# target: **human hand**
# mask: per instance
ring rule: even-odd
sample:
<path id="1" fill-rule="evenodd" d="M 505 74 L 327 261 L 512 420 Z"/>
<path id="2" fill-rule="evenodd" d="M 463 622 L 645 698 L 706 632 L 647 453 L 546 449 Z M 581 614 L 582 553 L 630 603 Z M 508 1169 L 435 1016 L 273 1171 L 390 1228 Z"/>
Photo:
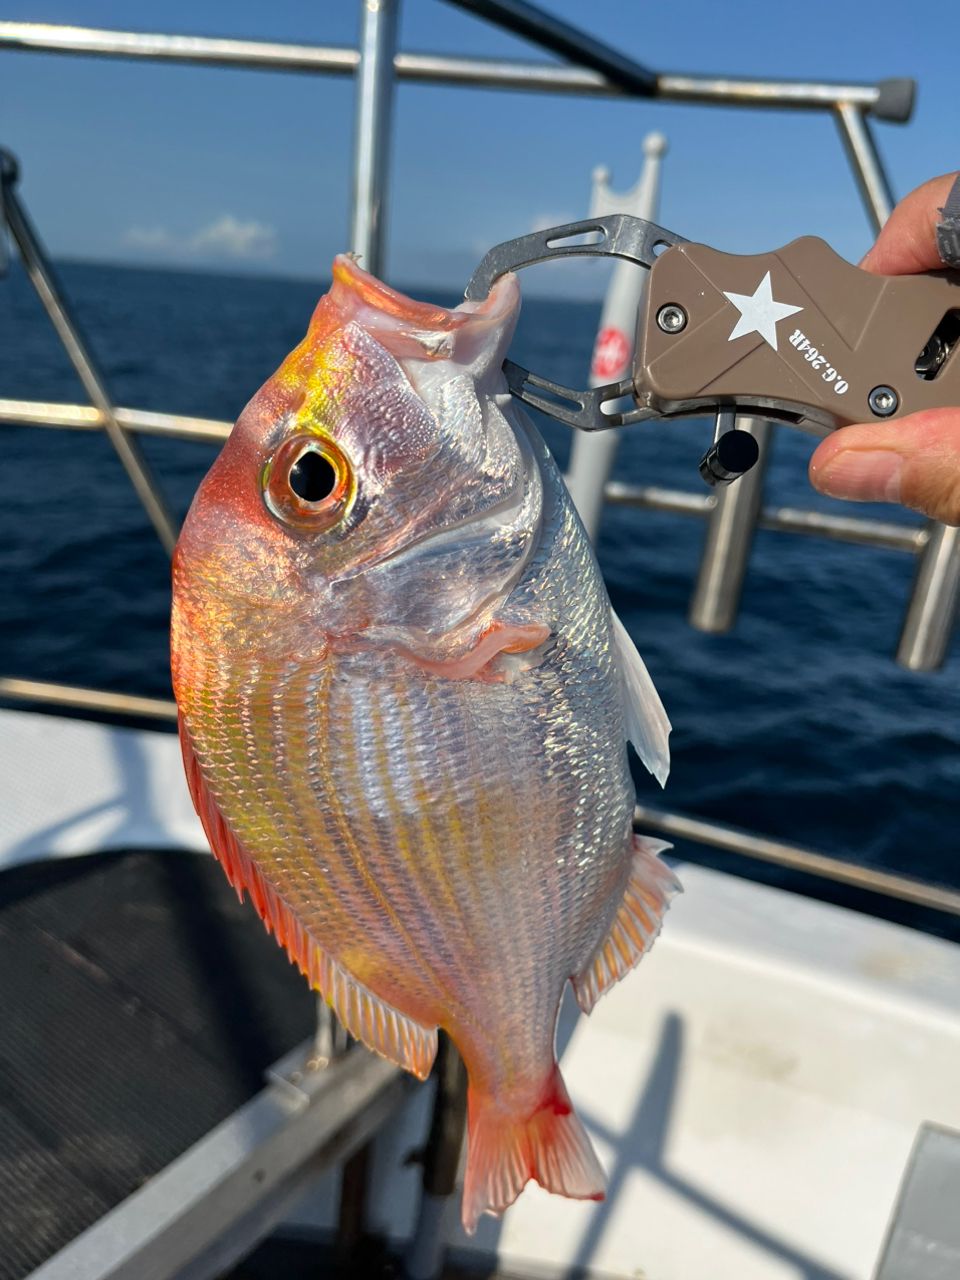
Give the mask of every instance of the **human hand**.
<path id="1" fill-rule="evenodd" d="M 895 421 L 848 426 L 836 431 L 820 444 L 810 460 L 809 477 L 815 488 L 828 495 L 858 501 L 898 502 L 948 524 L 960 525 L 960 406 L 953 408 L 922 411 Z M 862 268 L 884 275 L 910 274 L 943 268 L 935 238 L 935 227 L 957 174 L 951 174 L 933 179 L 916 189 L 896 207 L 875 243 L 860 264 Z"/>

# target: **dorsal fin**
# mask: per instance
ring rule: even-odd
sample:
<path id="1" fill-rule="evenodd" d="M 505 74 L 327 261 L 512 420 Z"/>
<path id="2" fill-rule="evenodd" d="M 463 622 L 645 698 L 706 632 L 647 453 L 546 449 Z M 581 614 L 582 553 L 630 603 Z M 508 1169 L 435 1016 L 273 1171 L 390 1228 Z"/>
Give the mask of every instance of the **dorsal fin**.
<path id="1" fill-rule="evenodd" d="M 190 793 L 211 847 L 241 901 L 246 890 L 261 919 L 313 987 L 326 1000 L 349 1033 L 367 1047 L 423 1080 L 429 1075 L 437 1049 L 437 1029 L 427 1028 L 399 1012 L 357 981 L 316 943 L 234 836 L 207 787 L 181 716 L 178 722 L 186 774 Z"/>

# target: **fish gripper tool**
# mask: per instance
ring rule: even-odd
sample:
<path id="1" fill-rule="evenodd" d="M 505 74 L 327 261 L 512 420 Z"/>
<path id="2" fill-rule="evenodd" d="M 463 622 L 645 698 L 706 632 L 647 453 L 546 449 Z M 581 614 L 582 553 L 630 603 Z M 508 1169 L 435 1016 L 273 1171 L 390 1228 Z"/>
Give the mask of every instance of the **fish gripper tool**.
<path id="1" fill-rule="evenodd" d="M 707 483 L 726 483 L 742 474 L 757 460 L 756 442 L 734 426 L 739 413 L 769 418 L 821 434 L 855 423 L 903 417 L 921 410 L 960 405 L 960 271 L 941 270 L 919 275 L 879 276 L 848 263 L 818 237 L 801 237 L 776 250 L 758 255 L 733 255 L 685 239 L 648 221 L 622 213 L 549 228 L 497 245 L 486 254 L 467 287 L 466 298 L 480 301 L 503 274 L 537 263 L 571 256 L 614 256 L 650 269 L 650 279 L 639 309 L 631 375 L 620 381 L 578 391 L 550 381 L 506 360 L 503 367 L 510 392 L 520 400 L 579 430 L 596 431 L 653 419 L 668 419 L 713 412 L 718 416 L 715 440 L 699 467 Z M 615 403 L 626 397 L 633 403 L 625 410 Z"/>

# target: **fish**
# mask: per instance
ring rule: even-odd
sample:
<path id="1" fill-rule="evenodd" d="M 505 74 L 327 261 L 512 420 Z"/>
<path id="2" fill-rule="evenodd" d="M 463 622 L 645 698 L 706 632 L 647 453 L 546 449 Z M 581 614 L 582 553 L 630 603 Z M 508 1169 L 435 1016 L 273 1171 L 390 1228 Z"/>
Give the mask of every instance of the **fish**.
<path id="1" fill-rule="evenodd" d="M 584 1013 L 648 951 L 678 883 L 659 842 L 633 832 L 635 797 L 627 743 L 662 785 L 669 769 L 669 721 L 644 663 L 611 606 L 596 559 L 552 456 L 507 389 L 501 366 L 516 323 L 521 297 L 515 275 L 499 280 L 486 299 L 449 309 L 406 298 L 341 254 L 303 340 L 247 405 L 194 498 L 177 544 L 173 567 L 172 671 L 187 782 L 209 842 L 240 898 L 247 893 L 263 921 L 355 1039 L 424 1080 L 429 1074 L 442 1029 L 458 1047 L 469 1076 L 462 1221 L 472 1234 L 482 1213 L 502 1214 L 529 1180 L 572 1199 L 603 1199 L 604 1173 L 560 1074 L 554 1046 L 559 1006 L 568 981 Z"/>

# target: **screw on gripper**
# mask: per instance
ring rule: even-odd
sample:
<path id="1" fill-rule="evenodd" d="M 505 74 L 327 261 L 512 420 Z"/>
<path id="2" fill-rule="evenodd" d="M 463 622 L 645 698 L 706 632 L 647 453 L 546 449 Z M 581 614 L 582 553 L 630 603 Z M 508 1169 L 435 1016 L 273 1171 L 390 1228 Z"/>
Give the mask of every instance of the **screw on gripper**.
<path id="1" fill-rule="evenodd" d="M 868 404 L 873 414 L 878 417 L 888 417 L 896 413 L 899 406 L 899 398 L 897 393 L 892 387 L 885 385 L 880 385 L 873 388 L 868 395 Z"/>

